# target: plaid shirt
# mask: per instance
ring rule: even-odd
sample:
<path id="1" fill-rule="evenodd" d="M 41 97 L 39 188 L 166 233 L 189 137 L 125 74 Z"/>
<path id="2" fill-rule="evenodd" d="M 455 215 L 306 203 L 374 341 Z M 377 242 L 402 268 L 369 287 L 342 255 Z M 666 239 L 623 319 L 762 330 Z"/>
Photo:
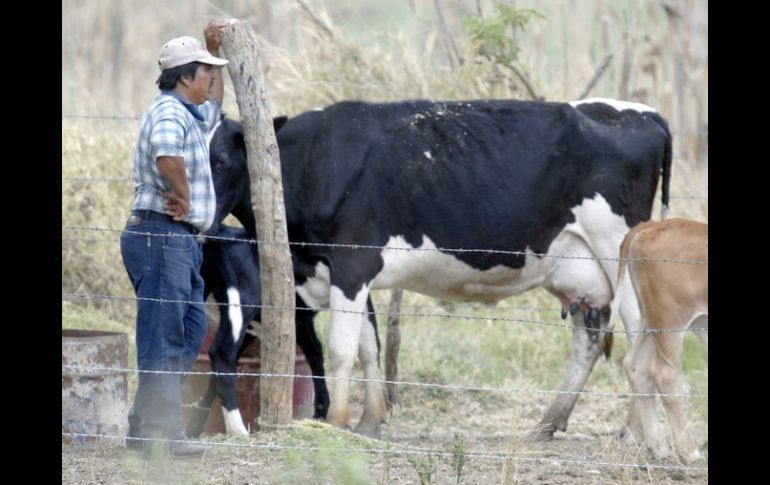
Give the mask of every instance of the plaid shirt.
<path id="1" fill-rule="evenodd" d="M 201 232 L 205 232 L 212 225 L 216 208 L 216 201 L 209 161 L 209 148 L 206 136 L 219 120 L 221 109 L 214 97 L 197 107 L 205 121 L 199 121 L 174 93 L 163 92 L 153 102 L 145 113 L 141 122 L 138 141 L 133 157 L 133 178 L 135 194 L 132 210 L 151 210 L 164 214 L 164 198 L 159 192 L 171 190 L 169 185 L 159 172 L 156 162 L 157 157 L 162 156 L 183 157 L 190 189 L 191 209 L 185 221 L 193 225 Z"/>

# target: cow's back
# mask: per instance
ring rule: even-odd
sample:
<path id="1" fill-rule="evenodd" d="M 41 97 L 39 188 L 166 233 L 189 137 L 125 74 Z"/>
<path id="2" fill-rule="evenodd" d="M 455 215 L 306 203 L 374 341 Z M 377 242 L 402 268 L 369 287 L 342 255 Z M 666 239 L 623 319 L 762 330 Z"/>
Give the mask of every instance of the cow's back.
<path id="1" fill-rule="evenodd" d="M 627 110 L 612 114 L 613 108 L 555 103 L 498 100 L 487 101 L 371 103 L 345 102 L 292 118 L 278 134 L 282 160 L 290 240 L 385 245 L 389 237 L 399 234 L 413 247 L 421 246 L 425 234 L 439 247 L 545 252 L 562 228 L 575 219 L 570 209 L 600 193 L 614 213 L 624 217 L 628 228 L 650 218 L 653 199 L 664 158 L 668 131 L 657 113 Z M 465 253 L 456 257 L 475 267 L 485 269 L 501 264 L 516 268 L 525 264 L 522 255 Z"/>

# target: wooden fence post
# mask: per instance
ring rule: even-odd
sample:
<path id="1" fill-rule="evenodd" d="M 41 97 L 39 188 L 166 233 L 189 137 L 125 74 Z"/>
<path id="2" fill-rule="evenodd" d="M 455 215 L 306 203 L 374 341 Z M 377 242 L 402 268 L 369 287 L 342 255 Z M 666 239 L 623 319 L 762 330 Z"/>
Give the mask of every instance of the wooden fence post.
<path id="1" fill-rule="evenodd" d="M 227 66 L 231 77 L 244 130 L 251 190 L 251 199 L 258 229 L 258 239 L 269 242 L 258 245 L 261 270 L 262 306 L 261 373 L 293 375 L 295 358 L 295 329 L 293 308 L 295 304 L 293 269 L 288 241 L 279 153 L 270 112 L 267 102 L 260 63 L 258 44 L 254 31 L 246 21 L 236 20 L 221 30 L 222 47 L 229 62 Z M 265 425 L 288 424 L 292 418 L 293 377 L 266 377 L 260 377 L 260 423 Z"/>

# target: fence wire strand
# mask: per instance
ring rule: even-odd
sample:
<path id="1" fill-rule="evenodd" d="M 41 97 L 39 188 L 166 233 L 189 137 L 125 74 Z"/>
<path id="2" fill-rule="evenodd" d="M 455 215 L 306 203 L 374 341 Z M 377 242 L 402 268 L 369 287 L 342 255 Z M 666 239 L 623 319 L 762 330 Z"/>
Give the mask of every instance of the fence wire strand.
<path id="1" fill-rule="evenodd" d="M 451 390 L 514 393 L 534 393 L 556 395 L 584 395 L 610 397 L 651 397 L 655 396 L 668 397 L 701 397 L 701 394 L 685 393 L 640 393 L 605 391 L 572 391 L 519 387 L 503 387 L 477 386 L 457 384 L 442 384 L 352 377 L 345 378 L 334 376 L 318 376 L 298 374 L 293 374 L 237 372 L 231 373 L 208 371 L 187 371 L 149 370 L 115 367 L 66 364 L 61 368 L 86 373 L 103 373 L 107 372 L 163 375 L 161 374 L 183 375 L 187 376 L 192 375 L 250 377 L 283 378 L 359 382 L 368 382 L 404 386 L 438 388 Z"/>
<path id="2" fill-rule="evenodd" d="M 368 249 L 386 251 L 426 252 L 451 253 L 472 253 L 493 254 L 571 260 L 609 261 L 620 262 L 620 257 L 571 256 L 540 253 L 529 251 L 519 251 L 465 248 L 446 248 L 442 247 L 432 248 L 393 247 L 387 246 L 358 244 L 340 243 L 289 242 L 288 246 L 338 248 L 359 250 Z M 274 241 L 255 239 L 233 238 L 221 236 L 182 234 L 173 233 L 165 234 L 156 234 L 125 229 L 118 229 L 95 227 L 62 225 L 63 229 L 75 231 L 87 231 L 120 233 L 141 235 L 151 237 L 189 237 L 234 242 L 240 242 L 261 245 L 281 245 L 286 243 Z M 640 261 L 700 265 L 708 264 L 708 260 L 692 260 L 656 257 L 642 257 L 640 258 L 623 258 L 624 261 Z"/>
<path id="3" fill-rule="evenodd" d="M 375 316 L 429 318 L 451 318 L 460 320 L 492 322 L 497 321 L 511 323 L 520 323 L 571 329 L 575 326 L 540 320 L 523 319 L 508 317 L 501 317 L 449 314 L 386 312 L 375 312 L 326 308 L 320 309 L 309 307 L 285 306 L 257 304 L 239 304 L 212 302 L 197 302 L 185 300 L 171 300 L 159 298 L 105 295 L 82 293 L 62 293 L 62 299 L 84 299 L 130 301 L 151 301 L 161 303 L 169 303 L 223 307 L 234 307 L 257 308 L 272 310 L 305 311 L 326 311 L 334 313 L 341 313 L 367 316 L 371 315 Z M 666 333 L 683 333 L 689 331 L 708 331 L 704 328 L 686 328 L 682 329 L 650 328 L 635 330 L 626 330 L 583 327 L 586 332 L 605 333 L 645 334 Z"/>
<path id="4" fill-rule="evenodd" d="M 248 443 L 237 443 L 212 441 L 163 439 L 157 438 L 131 438 L 137 441 L 170 443 L 189 443 L 207 446 L 219 446 L 235 448 L 245 448 L 267 450 L 297 450 L 313 452 L 332 451 L 347 453 L 359 453 L 424 456 L 452 457 L 454 453 L 440 450 L 424 450 L 407 447 L 403 445 L 391 444 L 394 448 L 333 448 L 308 446 Z M 707 471 L 707 467 L 693 467 L 677 465 L 640 464 L 630 463 L 622 463 L 592 460 L 588 458 L 525 457 L 472 451 L 464 454 L 470 459 L 507 460 L 537 463 L 588 465 L 612 467 L 690 471 Z M 111 439 L 124 440 L 126 436 L 68 432 L 62 431 L 62 437 L 77 438 Z"/>

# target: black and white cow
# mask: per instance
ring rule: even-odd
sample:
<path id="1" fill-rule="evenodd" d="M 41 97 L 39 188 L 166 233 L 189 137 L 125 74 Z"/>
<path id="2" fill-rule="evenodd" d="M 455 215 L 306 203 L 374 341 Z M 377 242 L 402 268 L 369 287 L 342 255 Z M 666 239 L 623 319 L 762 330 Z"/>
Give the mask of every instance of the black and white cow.
<path id="1" fill-rule="evenodd" d="M 332 309 L 329 350 L 332 373 L 341 379 L 333 384 L 328 420 L 337 427 L 348 425 L 348 380 L 357 354 L 368 378 L 379 378 L 374 331 L 362 322 L 371 289 L 402 288 L 440 298 L 492 303 L 541 285 L 555 295 L 574 316 L 571 356 L 563 386 L 541 422 L 542 437 L 565 429 L 570 412 L 601 350 L 597 329 L 606 325 L 617 267 L 617 249 L 630 227 L 649 219 L 659 178 L 662 174 L 662 203 L 667 210 L 671 160 L 671 138 L 666 121 L 647 105 L 603 99 L 564 103 L 503 100 L 435 102 L 422 100 L 388 103 L 342 102 L 286 120 L 275 119 L 281 161 L 289 240 L 309 245 L 291 245 L 297 291 L 310 306 Z M 255 233 L 241 124 L 225 119 L 212 138 L 211 161 L 219 212 L 233 214 Z M 379 384 L 367 383 L 364 412 L 356 431 L 377 436 L 386 406 Z M 633 293 L 624 295 L 619 309 L 630 330 L 639 327 L 639 310 Z M 374 250 L 328 244 L 380 246 Z"/>
<path id="2" fill-rule="evenodd" d="M 206 234 L 224 239 L 206 239 L 203 245 L 203 259 L 201 273 L 205 283 L 204 298 L 212 294 L 217 302 L 224 305 L 219 307 L 220 324 L 208 350 L 212 371 L 222 373 L 235 373 L 238 359 L 243 351 L 257 336 L 251 324 L 261 321 L 261 289 L 259 260 L 256 246 L 245 241 L 252 238 L 245 229 L 219 225 L 215 232 L 210 231 Z M 187 428 L 187 436 L 198 436 L 202 431 L 215 395 L 219 395 L 222 401 L 226 433 L 248 434 L 239 409 L 234 375 L 212 375 L 206 393 L 194 406 Z M 325 419 L 328 411 L 329 397 L 324 375 L 322 346 L 315 333 L 313 319 L 317 312 L 312 310 L 296 311 L 295 323 L 297 343 L 305 355 L 313 376 L 320 377 L 313 380 L 315 394 L 314 403 L 314 419 Z M 306 307 L 305 302 L 297 294 L 296 303 L 297 308 Z"/>

